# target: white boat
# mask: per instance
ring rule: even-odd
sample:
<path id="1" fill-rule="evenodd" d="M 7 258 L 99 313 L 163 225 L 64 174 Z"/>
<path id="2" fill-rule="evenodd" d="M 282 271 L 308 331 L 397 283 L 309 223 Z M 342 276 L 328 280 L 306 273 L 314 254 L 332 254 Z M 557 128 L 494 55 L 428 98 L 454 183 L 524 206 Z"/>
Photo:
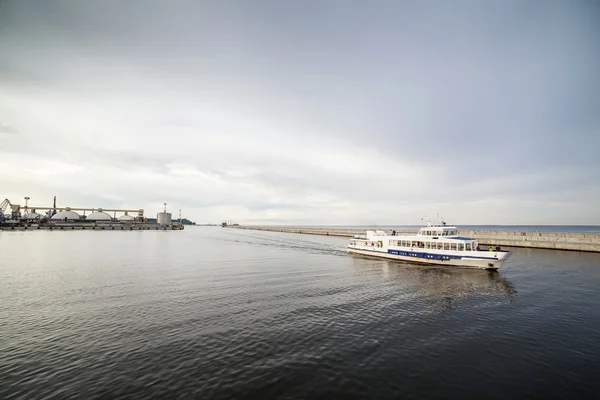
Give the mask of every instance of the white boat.
<path id="1" fill-rule="evenodd" d="M 511 251 L 502 250 L 499 246 L 480 249 L 477 239 L 458 236 L 458 227 L 446 225 L 442 220 L 441 224 L 435 225 L 428 221 L 428 225 L 420 229 L 417 234 L 411 235 L 388 233 L 381 230 L 373 231 L 367 231 L 365 235 L 355 235 L 350 241 L 347 249 L 350 253 L 424 264 L 479 268 L 491 270 L 497 270 L 512 255 Z"/>

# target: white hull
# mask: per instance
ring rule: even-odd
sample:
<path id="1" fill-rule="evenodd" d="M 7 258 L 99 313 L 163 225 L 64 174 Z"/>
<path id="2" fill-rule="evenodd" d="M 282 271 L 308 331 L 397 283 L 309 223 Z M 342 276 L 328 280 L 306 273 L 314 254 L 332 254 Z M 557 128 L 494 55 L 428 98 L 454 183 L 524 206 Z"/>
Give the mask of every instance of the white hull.
<path id="1" fill-rule="evenodd" d="M 477 239 L 458 236 L 458 228 L 441 223 L 442 225 L 429 225 L 420 229 L 417 234 L 399 235 L 394 231 L 390 234 L 380 230 L 374 231 L 368 230 L 365 235 L 356 235 L 350 242 L 348 246 L 349 252 L 362 255 L 423 264 L 446 266 L 478 268 L 496 270 L 513 254 L 509 251 L 502 251 L 499 246 L 490 246 L 488 251 L 481 251 Z"/>
<path id="2" fill-rule="evenodd" d="M 349 252 L 354 254 L 358 254 L 366 256 L 383 258 L 422 264 L 446 266 L 465 267 L 496 270 L 501 266 L 510 253 L 511 252 L 505 252 L 507 256 L 500 260 L 496 257 L 485 257 L 481 256 L 481 258 L 472 255 L 458 259 L 454 258 L 446 260 L 437 260 L 420 257 L 415 257 L 388 253 L 388 252 L 382 249 L 362 249 L 350 247 Z M 490 252 L 491 256 L 496 252 Z"/>

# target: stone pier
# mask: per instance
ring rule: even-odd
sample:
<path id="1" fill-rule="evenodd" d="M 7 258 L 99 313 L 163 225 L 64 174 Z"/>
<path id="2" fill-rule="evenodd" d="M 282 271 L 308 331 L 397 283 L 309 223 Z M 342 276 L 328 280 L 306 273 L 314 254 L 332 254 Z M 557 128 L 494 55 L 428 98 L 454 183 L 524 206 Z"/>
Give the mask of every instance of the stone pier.
<path id="1" fill-rule="evenodd" d="M 465 230 L 459 230 L 460 236 L 476 238 L 483 245 L 497 245 L 509 247 L 517 247 L 595 252 L 600 252 L 600 234 L 556 232 L 520 232 Z M 357 234 L 363 234 L 368 230 L 377 230 L 382 229 L 376 227 L 359 230 L 346 228 L 329 228 L 325 227 L 315 228 L 268 226 L 232 226 L 227 228 L 306 234 L 345 237 L 352 237 Z M 416 234 L 416 230 L 397 230 L 398 234 Z"/>

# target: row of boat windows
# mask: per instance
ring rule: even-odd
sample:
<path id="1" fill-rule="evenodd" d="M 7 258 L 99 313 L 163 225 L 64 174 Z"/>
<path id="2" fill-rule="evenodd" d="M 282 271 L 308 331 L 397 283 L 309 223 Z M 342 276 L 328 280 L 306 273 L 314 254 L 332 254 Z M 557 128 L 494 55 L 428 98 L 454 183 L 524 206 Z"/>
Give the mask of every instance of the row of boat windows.
<path id="1" fill-rule="evenodd" d="M 441 232 L 437 231 L 421 231 L 421 234 L 429 236 L 454 236 L 458 234 L 458 232 L 457 230 L 453 230 L 451 231 L 445 231 Z"/>
<path id="2" fill-rule="evenodd" d="M 461 251 L 478 251 L 478 245 L 476 241 L 472 242 L 460 243 L 429 242 L 401 240 L 389 240 L 389 246 L 394 246 L 415 249 L 421 248 L 422 249 L 444 250 Z M 351 241 L 351 245 L 354 245 L 370 247 L 375 247 L 379 248 L 384 246 L 382 241 Z"/>
<path id="3" fill-rule="evenodd" d="M 390 240 L 389 246 L 395 246 L 415 248 L 433 249 L 442 250 L 467 251 L 477 251 L 477 242 L 455 243 L 433 242 L 412 241 L 402 240 Z"/>

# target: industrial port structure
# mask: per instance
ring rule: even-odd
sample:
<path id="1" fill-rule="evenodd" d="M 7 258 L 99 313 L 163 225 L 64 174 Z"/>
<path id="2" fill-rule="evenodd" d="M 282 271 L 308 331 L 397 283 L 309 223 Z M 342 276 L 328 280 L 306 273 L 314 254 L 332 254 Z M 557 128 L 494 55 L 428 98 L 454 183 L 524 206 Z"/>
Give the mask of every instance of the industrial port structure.
<path id="1" fill-rule="evenodd" d="M 79 207 L 57 207 L 55 195 L 53 207 L 39 206 L 30 206 L 28 202 L 30 198 L 25 196 L 25 206 L 14 204 L 7 198 L 0 203 L 0 230 L 55 229 L 100 229 L 123 230 L 148 230 L 152 229 L 175 230 L 184 229 L 182 224 L 172 222 L 171 213 L 167 212 L 165 203 L 164 211 L 157 214 L 156 223 L 149 223 L 145 217 L 143 209 L 114 209 Z M 181 222 L 181 209 L 179 218 Z M 82 212 L 81 216 L 78 212 Z"/>

